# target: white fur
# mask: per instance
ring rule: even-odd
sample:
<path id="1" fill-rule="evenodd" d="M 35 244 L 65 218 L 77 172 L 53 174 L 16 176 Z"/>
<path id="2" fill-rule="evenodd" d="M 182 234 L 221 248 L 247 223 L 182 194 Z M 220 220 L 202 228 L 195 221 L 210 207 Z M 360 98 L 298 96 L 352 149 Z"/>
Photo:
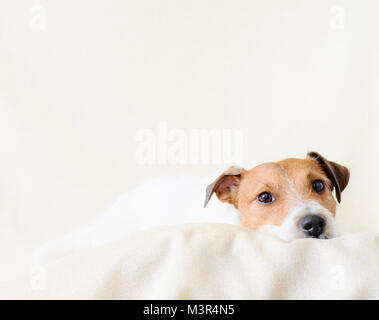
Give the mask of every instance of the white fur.
<path id="1" fill-rule="evenodd" d="M 303 199 L 301 195 L 297 190 L 293 182 L 288 175 L 287 171 L 286 170 L 283 166 L 280 166 L 281 170 L 282 169 L 289 187 L 289 188 L 288 192 L 292 192 L 296 197 L 299 200 L 297 201 L 302 201 Z"/>
<path id="2" fill-rule="evenodd" d="M 299 230 L 298 225 L 299 220 L 303 217 L 309 215 L 320 215 L 325 218 L 326 223 L 326 227 L 324 232 L 320 238 L 328 239 L 333 238 L 337 236 L 337 231 L 336 227 L 335 220 L 331 212 L 325 208 L 315 201 L 299 201 L 291 210 L 280 226 L 270 225 L 272 224 L 267 224 L 261 227 L 260 231 L 274 235 L 285 241 L 292 241 L 297 239 L 304 238 L 304 233 Z"/>
<path id="3" fill-rule="evenodd" d="M 88 248 L 112 242 L 142 230 L 155 227 L 179 224 L 204 222 L 225 223 L 239 225 L 239 213 L 232 205 L 223 203 L 215 199 L 209 202 L 206 208 L 203 208 L 206 188 L 216 177 L 171 176 L 156 178 L 142 184 L 119 198 L 108 211 L 83 230 L 65 236 L 49 242 L 38 249 L 34 257 L 34 263 L 40 264 L 50 258 L 56 258 L 76 249 Z"/>

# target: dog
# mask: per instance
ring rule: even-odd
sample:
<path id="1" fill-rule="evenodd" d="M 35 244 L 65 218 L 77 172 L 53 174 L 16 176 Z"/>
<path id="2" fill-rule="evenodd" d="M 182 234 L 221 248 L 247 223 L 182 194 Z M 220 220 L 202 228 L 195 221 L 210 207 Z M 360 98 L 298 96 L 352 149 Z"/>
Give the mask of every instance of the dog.
<path id="1" fill-rule="evenodd" d="M 349 183 L 350 171 L 344 166 L 328 160 L 316 152 L 309 152 L 306 159 L 287 159 L 274 163 L 266 163 L 249 170 L 233 166 L 228 169 L 207 188 L 205 207 L 215 192 L 220 201 L 232 204 L 240 212 L 240 222 L 244 227 L 269 233 L 286 241 L 290 241 L 301 238 L 309 238 L 330 239 L 337 235 L 335 220 L 336 209 L 337 203 L 333 196 L 334 189 L 337 201 L 341 202 L 341 194 Z"/>
<path id="2" fill-rule="evenodd" d="M 305 159 L 288 159 L 273 163 L 265 163 L 249 170 L 234 166 L 230 167 L 206 188 L 205 210 L 201 200 L 205 187 L 210 181 L 209 177 L 176 176 L 152 179 L 120 197 L 116 203 L 104 214 L 86 228 L 49 242 L 37 249 L 33 260 L 36 265 L 44 264 L 48 259 L 81 249 L 93 247 L 115 241 L 138 231 L 154 227 L 188 223 L 210 222 L 234 224 L 273 235 L 285 241 L 291 241 L 302 238 L 329 239 L 338 236 L 334 218 L 336 213 L 337 202 L 341 202 L 341 194 L 348 184 L 350 175 L 348 168 L 328 160 L 316 152 L 310 152 Z M 209 201 L 214 193 L 220 201 Z M 332 197 L 334 189 L 337 201 Z"/>

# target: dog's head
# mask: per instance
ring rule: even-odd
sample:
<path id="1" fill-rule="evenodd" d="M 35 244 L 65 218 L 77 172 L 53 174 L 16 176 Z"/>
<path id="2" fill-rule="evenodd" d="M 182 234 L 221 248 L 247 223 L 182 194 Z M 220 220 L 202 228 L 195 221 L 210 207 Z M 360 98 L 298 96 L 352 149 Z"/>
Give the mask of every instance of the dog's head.
<path id="1" fill-rule="evenodd" d="M 230 203 L 236 207 L 240 213 L 241 224 L 247 228 L 264 231 L 273 234 L 286 241 L 309 237 L 324 239 L 332 238 L 336 236 L 335 216 L 337 203 L 333 196 L 333 190 L 335 190 L 336 199 L 340 202 L 342 192 L 347 186 L 349 179 L 349 170 L 345 167 L 334 162 L 329 161 L 315 152 L 310 152 L 305 159 L 287 159 L 274 163 L 264 163 L 250 170 L 245 170 L 239 167 L 231 167 L 226 171 L 213 183 L 207 187 L 205 206 L 214 192 L 221 201 Z"/>

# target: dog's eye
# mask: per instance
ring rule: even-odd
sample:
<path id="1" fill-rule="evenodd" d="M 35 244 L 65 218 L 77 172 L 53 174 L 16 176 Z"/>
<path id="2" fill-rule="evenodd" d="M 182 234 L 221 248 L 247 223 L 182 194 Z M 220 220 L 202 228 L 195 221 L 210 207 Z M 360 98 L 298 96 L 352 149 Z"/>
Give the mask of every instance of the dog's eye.
<path id="1" fill-rule="evenodd" d="M 319 180 L 316 180 L 312 182 L 312 187 L 314 191 L 320 194 L 325 190 L 325 183 L 323 181 Z"/>
<path id="2" fill-rule="evenodd" d="M 260 194 L 257 199 L 258 199 L 258 201 L 264 204 L 268 204 L 272 203 L 275 199 L 271 193 L 267 192 L 264 192 Z"/>

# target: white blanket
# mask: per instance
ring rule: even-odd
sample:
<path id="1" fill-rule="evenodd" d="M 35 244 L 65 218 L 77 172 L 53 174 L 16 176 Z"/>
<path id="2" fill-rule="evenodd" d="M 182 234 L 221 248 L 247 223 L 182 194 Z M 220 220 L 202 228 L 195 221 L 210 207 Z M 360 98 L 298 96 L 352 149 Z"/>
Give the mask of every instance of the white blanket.
<path id="1" fill-rule="evenodd" d="M 19 279 L 0 284 L 0 298 L 97 299 L 379 299 L 379 233 L 368 233 L 346 236 L 330 240 L 305 239 L 287 243 L 267 235 L 230 225 L 222 224 L 189 224 L 184 225 L 144 231 L 115 243 L 76 252 L 52 261 L 45 269 L 31 270 L 31 274 L 20 275 Z"/>

